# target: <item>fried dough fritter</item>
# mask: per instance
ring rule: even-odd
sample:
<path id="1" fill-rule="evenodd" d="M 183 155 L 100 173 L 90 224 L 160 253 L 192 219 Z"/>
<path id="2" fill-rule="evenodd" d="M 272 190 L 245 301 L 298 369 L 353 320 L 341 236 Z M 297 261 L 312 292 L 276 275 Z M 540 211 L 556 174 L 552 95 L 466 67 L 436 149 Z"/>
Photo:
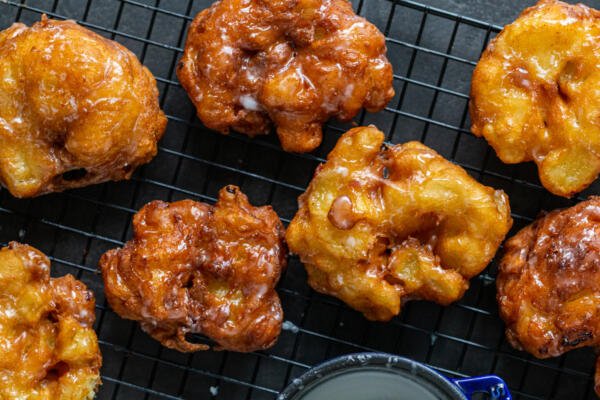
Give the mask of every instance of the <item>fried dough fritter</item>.
<path id="1" fill-rule="evenodd" d="M 507 195 L 482 185 L 464 171 L 421 143 L 413 142 L 382 149 L 384 134 L 373 127 L 361 127 L 350 130 L 342 136 L 324 164 L 319 167 L 307 190 L 299 199 L 299 210 L 287 230 L 286 238 L 291 252 L 298 254 L 308 273 L 310 286 L 320 292 L 337 297 L 372 320 L 388 320 L 399 313 L 402 302 L 412 299 L 425 299 L 446 305 L 462 297 L 468 286 L 468 280 L 482 271 L 491 260 L 512 223 Z"/>
<path id="2" fill-rule="evenodd" d="M 142 208 L 134 218 L 134 238 L 121 249 L 108 251 L 100 260 L 106 295 L 111 306 L 120 317 L 140 321 L 143 330 L 167 347 L 185 352 L 209 349 L 207 345 L 191 343 L 185 339 L 187 333 L 201 333 L 213 340 L 223 349 L 245 352 L 267 348 L 273 345 L 280 333 L 283 315 L 279 298 L 274 288 L 286 263 L 287 250 L 284 243 L 284 227 L 270 206 L 254 208 L 239 188 L 231 185 L 221 189 L 216 206 L 187 200 L 171 203 L 154 201 Z"/>
<path id="3" fill-rule="evenodd" d="M 18 23 L 0 33 L 0 181 L 15 197 L 30 197 L 111 180 L 129 179 L 136 167 L 148 162 L 156 155 L 158 142 L 166 127 L 166 117 L 159 107 L 156 82 L 150 71 L 143 67 L 133 53 L 114 41 L 106 39 L 70 21 L 49 20 L 45 16 L 30 28 Z"/>
<path id="4" fill-rule="evenodd" d="M 539 358 L 555 357 L 575 348 L 590 346 L 598 348 L 600 344 L 600 197 L 593 197 L 568 209 L 554 211 L 540 218 L 505 243 L 505 254 L 501 262 L 497 282 L 497 297 L 501 316 L 507 325 L 506 334 L 508 340 L 516 349 L 525 350 Z M 596 369 L 596 391 L 600 396 L 600 369 Z"/>
<path id="5" fill-rule="evenodd" d="M 515 22 L 507 26 L 490 44 L 476 67 L 473 77 L 470 108 L 473 134 L 486 138 L 503 162 L 514 163 L 533 161 L 537 164 L 541 181 L 544 187 L 554 194 L 569 197 L 584 189 L 594 181 L 600 171 L 600 90 L 600 73 L 597 68 L 600 63 L 600 12 L 580 4 L 574 5 L 552 0 L 545 0 L 525 10 Z"/>
<path id="6" fill-rule="evenodd" d="M 350 121 L 363 107 L 372 112 L 381 111 L 394 95 L 392 68 L 386 57 L 385 39 L 375 26 L 354 13 L 349 0 L 222 0 L 197 15 L 190 28 L 184 54 L 177 75 L 197 108 L 198 116 L 207 127 L 225 133 L 232 129 L 252 136 L 269 133 L 272 122 L 276 127 L 283 149 L 292 152 L 308 152 L 318 147 L 322 139 L 322 124 L 331 117 L 344 121 Z"/>
<path id="7" fill-rule="evenodd" d="M 82 282 L 69 275 L 58 278 L 50 278 L 50 262 L 46 256 L 30 246 L 11 242 L 8 247 L 0 249 L 0 399 L 56 400 L 74 400 L 93 399 L 100 380 L 99 372 L 102 360 L 96 335 L 93 329 L 95 300 L 93 295 Z"/>

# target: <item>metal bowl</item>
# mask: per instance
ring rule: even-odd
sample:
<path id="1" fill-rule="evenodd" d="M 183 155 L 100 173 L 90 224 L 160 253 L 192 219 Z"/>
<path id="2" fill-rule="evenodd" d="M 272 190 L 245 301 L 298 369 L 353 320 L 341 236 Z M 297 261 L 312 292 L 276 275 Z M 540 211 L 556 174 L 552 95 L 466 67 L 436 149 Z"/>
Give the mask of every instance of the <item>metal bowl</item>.
<path id="1" fill-rule="evenodd" d="M 493 400 L 511 400 L 511 396 L 505 383 L 501 378 L 491 375 L 459 379 L 449 379 L 425 365 L 409 359 L 385 353 L 357 353 L 343 356 L 333 359 L 310 370 L 295 380 L 279 395 L 278 400 L 312 400 L 333 399 L 356 400 L 389 400 L 408 399 L 431 400 L 468 400 L 476 393 L 487 393 Z"/>

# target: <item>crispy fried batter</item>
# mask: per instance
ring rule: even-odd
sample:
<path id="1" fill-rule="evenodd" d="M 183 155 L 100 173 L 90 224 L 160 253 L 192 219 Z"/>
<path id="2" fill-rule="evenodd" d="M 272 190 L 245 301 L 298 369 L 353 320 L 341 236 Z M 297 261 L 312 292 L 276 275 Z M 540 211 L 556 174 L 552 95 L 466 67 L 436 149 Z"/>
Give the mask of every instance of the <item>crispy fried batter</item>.
<path id="1" fill-rule="evenodd" d="M 382 110 L 394 95 L 392 84 L 392 68 L 386 57 L 385 39 L 375 26 L 353 12 L 350 2 L 346 0 L 221 0 L 199 14 L 191 25 L 178 76 L 196 106 L 199 118 L 210 128 L 226 133 L 231 129 L 250 135 L 268 134 L 272 122 L 276 127 L 282 146 L 288 152 L 306 152 L 315 149 L 322 141 L 322 124 L 332 116 L 347 122 L 363 107 L 372 112 Z"/>
<path id="2" fill-rule="evenodd" d="M 8 247 L 0 249 L 0 399 L 61 400 L 72 400 L 93 399 L 100 380 L 99 370 L 102 362 L 96 335 L 93 329 L 95 300 L 93 295 L 82 282 L 69 275 L 58 278 L 50 278 L 50 262 L 41 252 L 29 246 L 11 242 Z"/>
<path id="3" fill-rule="evenodd" d="M 207 345 L 190 343 L 186 339 L 187 333 L 201 333 L 218 343 L 221 348 L 244 352 L 271 347 L 279 335 L 283 316 L 279 298 L 274 288 L 286 263 L 283 225 L 271 207 L 256 208 L 249 204 L 246 196 L 236 186 L 227 186 L 220 191 L 219 199 L 215 206 L 188 200 L 171 203 L 156 201 L 149 203 L 134 218 L 134 238 L 122 249 L 108 251 L 100 260 L 107 298 L 112 308 L 122 317 L 140 321 L 143 330 L 166 346 L 184 352 L 208 349 Z"/>
<path id="4" fill-rule="evenodd" d="M 476 68 L 473 76 L 470 108 L 473 134 L 484 136 L 493 147 L 502 161 L 509 163 L 536 161 L 542 184 L 554 194 L 569 197 L 585 188 L 595 180 L 600 170 L 600 72 L 597 67 L 600 63 L 600 12 L 580 4 L 572 5 L 552 0 L 546 0 L 524 11 L 515 22 L 507 26 L 489 45 Z"/>
<path id="5" fill-rule="evenodd" d="M 344 134 L 328 157 L 327 162 L 319 167 L 308 189 L 299 199 L 299 210 L 289 227 L 286 236 L 291 252 L 298 254 L 308 270 L 309 283 L 315 290 L 338 297 L 373 320 L 388 320 L 399 313 L 403 300 L 424 299 L 446 304 L 461 298 L 471 277 L 481 272 L 491 260 L 512 223 L 508 200 L 504 193 L 479 184 L 463 170 L 420 143 L 413 142 L 382 149 L 384 134 L 373 127 L 354 128 Z"/>
<path id="6" fill-rule="evenodd" d="M 600 343 L 600 197 L 593 197 L 568 209 L 551 212 L 523 229 L 505 244 L 505 254 L 501 262 L 497 283 L 497 296 L 501 315 L 507 325 L 506 334 L 510 343 L 517 349 L 523 349 L 540 358 L 554 357 L 573 349 L 586 346 L 598 347 Z M 596 391 L 600 396 L 600 370 L 596 370 Z"/>
<path id="7" fill-rule="evenodd" d="M 149 162 L 157 151 L 157 142 L 161 137 L 166 125 L 166 119 L 158 104 L 158 93 L 154 77 L 140 63 L 133 53 L 117 43 L 106 39 L 70 21 L 55 21 L 44 18 L 30 28 L 18 23 L 0 33 L 0 182 L 16 197 L 28 197 L 113 180 L 128 179 L 138 165 Z"/>

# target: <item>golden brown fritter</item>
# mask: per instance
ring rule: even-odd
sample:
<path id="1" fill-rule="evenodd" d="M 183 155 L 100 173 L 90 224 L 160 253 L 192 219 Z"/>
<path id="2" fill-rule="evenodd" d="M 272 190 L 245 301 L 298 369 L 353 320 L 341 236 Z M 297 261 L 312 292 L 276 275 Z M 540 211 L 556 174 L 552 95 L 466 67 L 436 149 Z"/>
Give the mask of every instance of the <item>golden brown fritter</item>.
<path id="1" fill-rule="evenodd" d="M 267 134 L 274 123 L 283 148 L 291 152 L 308 152 L 318 147 L 322 139 L 322 124 L 332 116 L 344 121 L 351 120 L 363 107 L 372 112 L 381 111 L 394 95 L 392 68 L 386 57 L 385 39 L 375 26 L 355 14 L 348 0 L 221 0 L 199 14 L 192 23 L 178 74 L 179 79 L 197 108 L 198 116 L 207 127 L 226 133 L 231 129 L 250 135 Z"/>
<path id="2" fill-rule="evenodd" d="M 283 315 L 279 298 L 274 288 L 286 263 L 283 225 L 271 207 L 252 207 L 243 193 L 236 186 L 227 186 L 220 191 L 219 199 L 215 206 L 188 200 L 171 203 L 156 201 L 149 203 L 134 218 L 134 238 L 122 249 L 108 251 L 100 260 L 107 298 L 114 311 L 124 318 L 140 321 L 143 330 L 167 347 L 185 352 L 208 349 L 206 345 L 190 343 L 186 339 L 187 333 L 202 333 L 217 343 L 220 348 L 244 352 L 267 348 L 274 344 L 280 332 Z"/>
<path id="3" fill-rule="evenodd" d="M 93 399 L 100 380 L 99 372 L 102 360 L 96 335 L 93 329 L 95 300 L 93 295 L 82 282 L 69 275 L 58 278 L 50 278 L 50 260 L 39 251 L 29 246 L 11 242 L 8 247 L 0 249 L 0 399 L 59 400 L 74 400 Z"/>
<path id="4" fill-rule="evenodd" d="M 537 164 L 542 184 L 554 194 L 569 197 L 585 188 L 595 180 L 600 170 L 600 72 L 597 67 L 600 63 L 600 13 L 581 4 L 572 5 L 552 0 L 547 0 L 525 10 L 515 22 L 507 26 L 490 44 L 476 67 L 473 77 L 470 107 L 473 133 L 478 136 L 484 136 L 505 163 L 533 161 Z"/>
<path id="5" fill-rule="evenodd" d="M 507 241 L 497 280 L 497 296 L 501 315 L 507 325 L 506 334 L 509 341 L 515 348 L 527 351 L 539 358 L 553 357 L 579 347 L 590 346 L 598 348 L 600 344 L 600 197 L 593 197 L 568 209 L 554 211 L 540 218 Z M 596 391 L 600 396 L 600 370 L 596 370 Z"/>
<path id="6" fill-rule="evenodd" d="M 468 287 L 468 280 L 482 271 L 491 260 L 512 223 L 507 195 L 482 185 L 464 171 L 421 143 L 413 142 L 382 149 L 384 134 L 373 127 L 359 127 L 351 130 L 342 136 L 324 164 L 319 167 L 307 190 L 299 199 L 299 210 L 287 230 L 286 238 L 291 252 L 298 254 L 307 269 L 310 285 L 316 290 L 339 298 L 372 320 L 388 320 L 399 313 L 403 300 L 426 299 L 446 305 L 460 298 Z"/>
<path id="7" fill-rule="evenodd" d="M 70 21 L 47 20 L 45 16 L 30 28 L 18 23 L 0 33 L 0 181 L 15 197 L 29 197 L 112 180 L 128 179 L 139 165 L 149 162 L 157 152 L 157 142 L 161 137 L 166 125 L 166 119 L 158 104 L 158 92 L 153 75 L 142 66 L 134 54 L 116 42 L 108 40 Z"/>

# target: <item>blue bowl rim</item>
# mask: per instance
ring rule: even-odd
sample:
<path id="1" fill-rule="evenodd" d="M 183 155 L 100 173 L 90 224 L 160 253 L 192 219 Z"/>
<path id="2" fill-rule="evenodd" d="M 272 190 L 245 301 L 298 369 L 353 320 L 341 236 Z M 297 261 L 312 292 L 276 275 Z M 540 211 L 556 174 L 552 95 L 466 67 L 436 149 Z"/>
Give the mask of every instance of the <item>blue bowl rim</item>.
<path id="1" fill-rule="evenodd" d="M 460 388 L 443 375 L 431 368 L 419 362 L 404 357 L 386 353 L 376 352 L 364 352 L 345 355 L 334 358 L 312 368 L 296 379 L 281 392 L 276 400 L 292 400 L 306 388 L 337 373 L 358 367 L 384 367 L 397 370 L 400 369 L 413 375 L 416 379 L 434 386 L 446 393 L 451 399 L 462 400 L 466 400 L 467 398 Z"/>

